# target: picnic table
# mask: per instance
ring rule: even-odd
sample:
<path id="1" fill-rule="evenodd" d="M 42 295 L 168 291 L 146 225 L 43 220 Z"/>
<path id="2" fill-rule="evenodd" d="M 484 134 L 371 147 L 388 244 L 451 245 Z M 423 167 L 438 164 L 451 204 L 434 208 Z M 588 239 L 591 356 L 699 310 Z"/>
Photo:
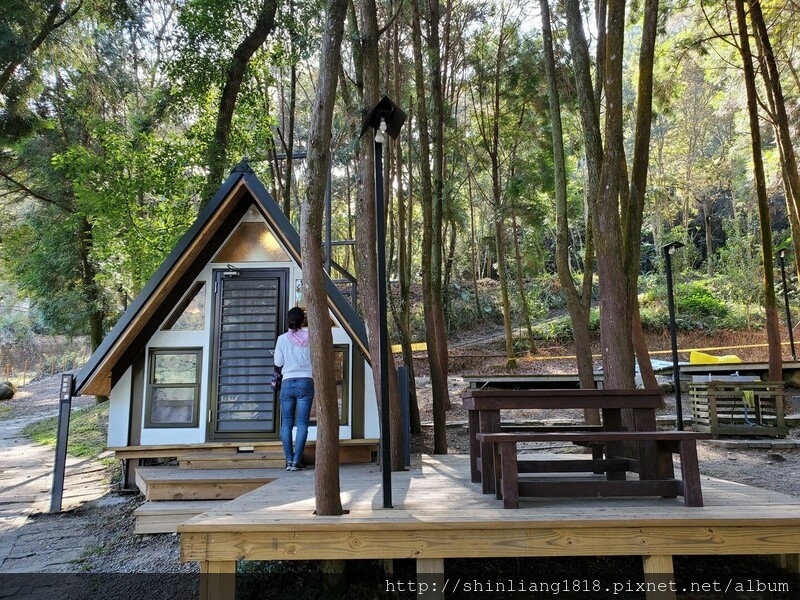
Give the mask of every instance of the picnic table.
<path id="1" fill-rule="evenodd" d="M 517 508 L 519 496 L 616 496 L 655 495 L 670 497 L 681 495 L 688 506 L 703 506 L 695 441 L 711 436 L 694 432 L 657 431 L 655 411 L 663 403 L 659 390 L 520 390 L 468 389 L 462 395 L 464 407 L 468 412 L 470 440 L 470 465 L 472 482 L 481 483 L 483 493 L 495 493 L 507 508 Z M 552 426 L 530 426 L 506 425 L 501 422 L 501 412 L 511 410 L 600 409 L 602 425 Z M 518 454 L 518 445 L 531 442 L 569 442 L 592 447 L 592 459 L 554 459 Z M 556 478 L 543 483 L 520 480 L 519 473 L 556 473 L 573 474 L 581 472 L 606 473 L 604 478 Z M 675 479 L 673 456 L 677 452 L 681 457 L 681 480 Z M 638 479 L 628 481 L 626 472 L 637 472 Z M 623 423 L 623 411 L 630 411 L 627 423 Z"/>

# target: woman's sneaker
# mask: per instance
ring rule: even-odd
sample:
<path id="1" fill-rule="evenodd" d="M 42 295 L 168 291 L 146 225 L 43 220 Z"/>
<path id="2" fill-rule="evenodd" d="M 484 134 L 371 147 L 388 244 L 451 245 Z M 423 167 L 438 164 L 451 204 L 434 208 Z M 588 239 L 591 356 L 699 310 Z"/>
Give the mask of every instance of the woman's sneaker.
<path id="1" fill-rule="evenodd" d="M 293 462 L 294 470 L 299 471 L 305 470 L 306 466 L 301 462 L 295 462 L 294 464 Z"/>
<path id="2" fill-rule="evenodd" d="M 285 471 L 296 471 L 295 464 L 292 462 L 286 461 Z"/>

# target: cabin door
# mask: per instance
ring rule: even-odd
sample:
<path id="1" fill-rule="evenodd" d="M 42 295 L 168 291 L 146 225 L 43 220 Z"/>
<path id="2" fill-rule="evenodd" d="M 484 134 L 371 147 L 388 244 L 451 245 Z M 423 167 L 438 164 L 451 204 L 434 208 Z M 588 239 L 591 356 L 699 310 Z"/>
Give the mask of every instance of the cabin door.
<path id="1" fill-rule="evenodd" d="M 210 405 L 212 409 L 210 417 L 209 438 L 215 440 L 259 440 L 279 437 L 278 402 L 270 384 L 274 367 L 273 358 L 277 336 L 283 331 L 288 297 L 288 269 L 229 269 L 214 271 L 214 338 L 212 356 L 213 361 Z"/>

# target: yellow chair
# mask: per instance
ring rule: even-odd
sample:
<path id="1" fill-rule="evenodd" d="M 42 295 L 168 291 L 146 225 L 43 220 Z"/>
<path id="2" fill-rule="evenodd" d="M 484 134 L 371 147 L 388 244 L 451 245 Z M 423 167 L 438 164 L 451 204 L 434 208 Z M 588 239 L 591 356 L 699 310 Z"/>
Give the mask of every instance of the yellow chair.
<path id="1" fill-rule="evenodd" d="M 691 351 L 689 357 L 689 364 L 735 364 L 743 362 L 737 355 L 729 355 L 715 356 L 698 351 Z"/>

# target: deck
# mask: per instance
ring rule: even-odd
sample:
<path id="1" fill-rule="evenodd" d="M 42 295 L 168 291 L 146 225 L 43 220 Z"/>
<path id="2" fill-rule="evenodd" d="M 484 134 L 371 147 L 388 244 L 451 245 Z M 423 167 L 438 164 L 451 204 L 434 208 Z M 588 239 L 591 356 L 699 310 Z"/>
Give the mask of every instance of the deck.
<path id="1" fill-rule="evenodd" d="M 382 477 L 377 465 L 348 465 L 341 468 L 341 499 L 347 514 L 336 517 L 314 517 L 313 471 L 286 473 L 274 481 L 180 525 L 182 560 L 201 563 L 201 598 L 233 598 L 236 562 L 242 560 L 416 559 L 418 574 L 443 573 L 445 558 L 612 556 L 642 556 L 645 583 L 672 573 L 673 555 L 773 555 L 797 573 L 800 532 L 800 498 L 702 476 L 704 507 L 685 507 L 681 499 L 646 498 L 520 499 L 520 510 L 505 510 L 493 494 L 482 495 L 480 485 L 471 482 L 467 455 L 421 456 L 408 471 L 392 474 L 393 509 L 383 509 Z"/>

